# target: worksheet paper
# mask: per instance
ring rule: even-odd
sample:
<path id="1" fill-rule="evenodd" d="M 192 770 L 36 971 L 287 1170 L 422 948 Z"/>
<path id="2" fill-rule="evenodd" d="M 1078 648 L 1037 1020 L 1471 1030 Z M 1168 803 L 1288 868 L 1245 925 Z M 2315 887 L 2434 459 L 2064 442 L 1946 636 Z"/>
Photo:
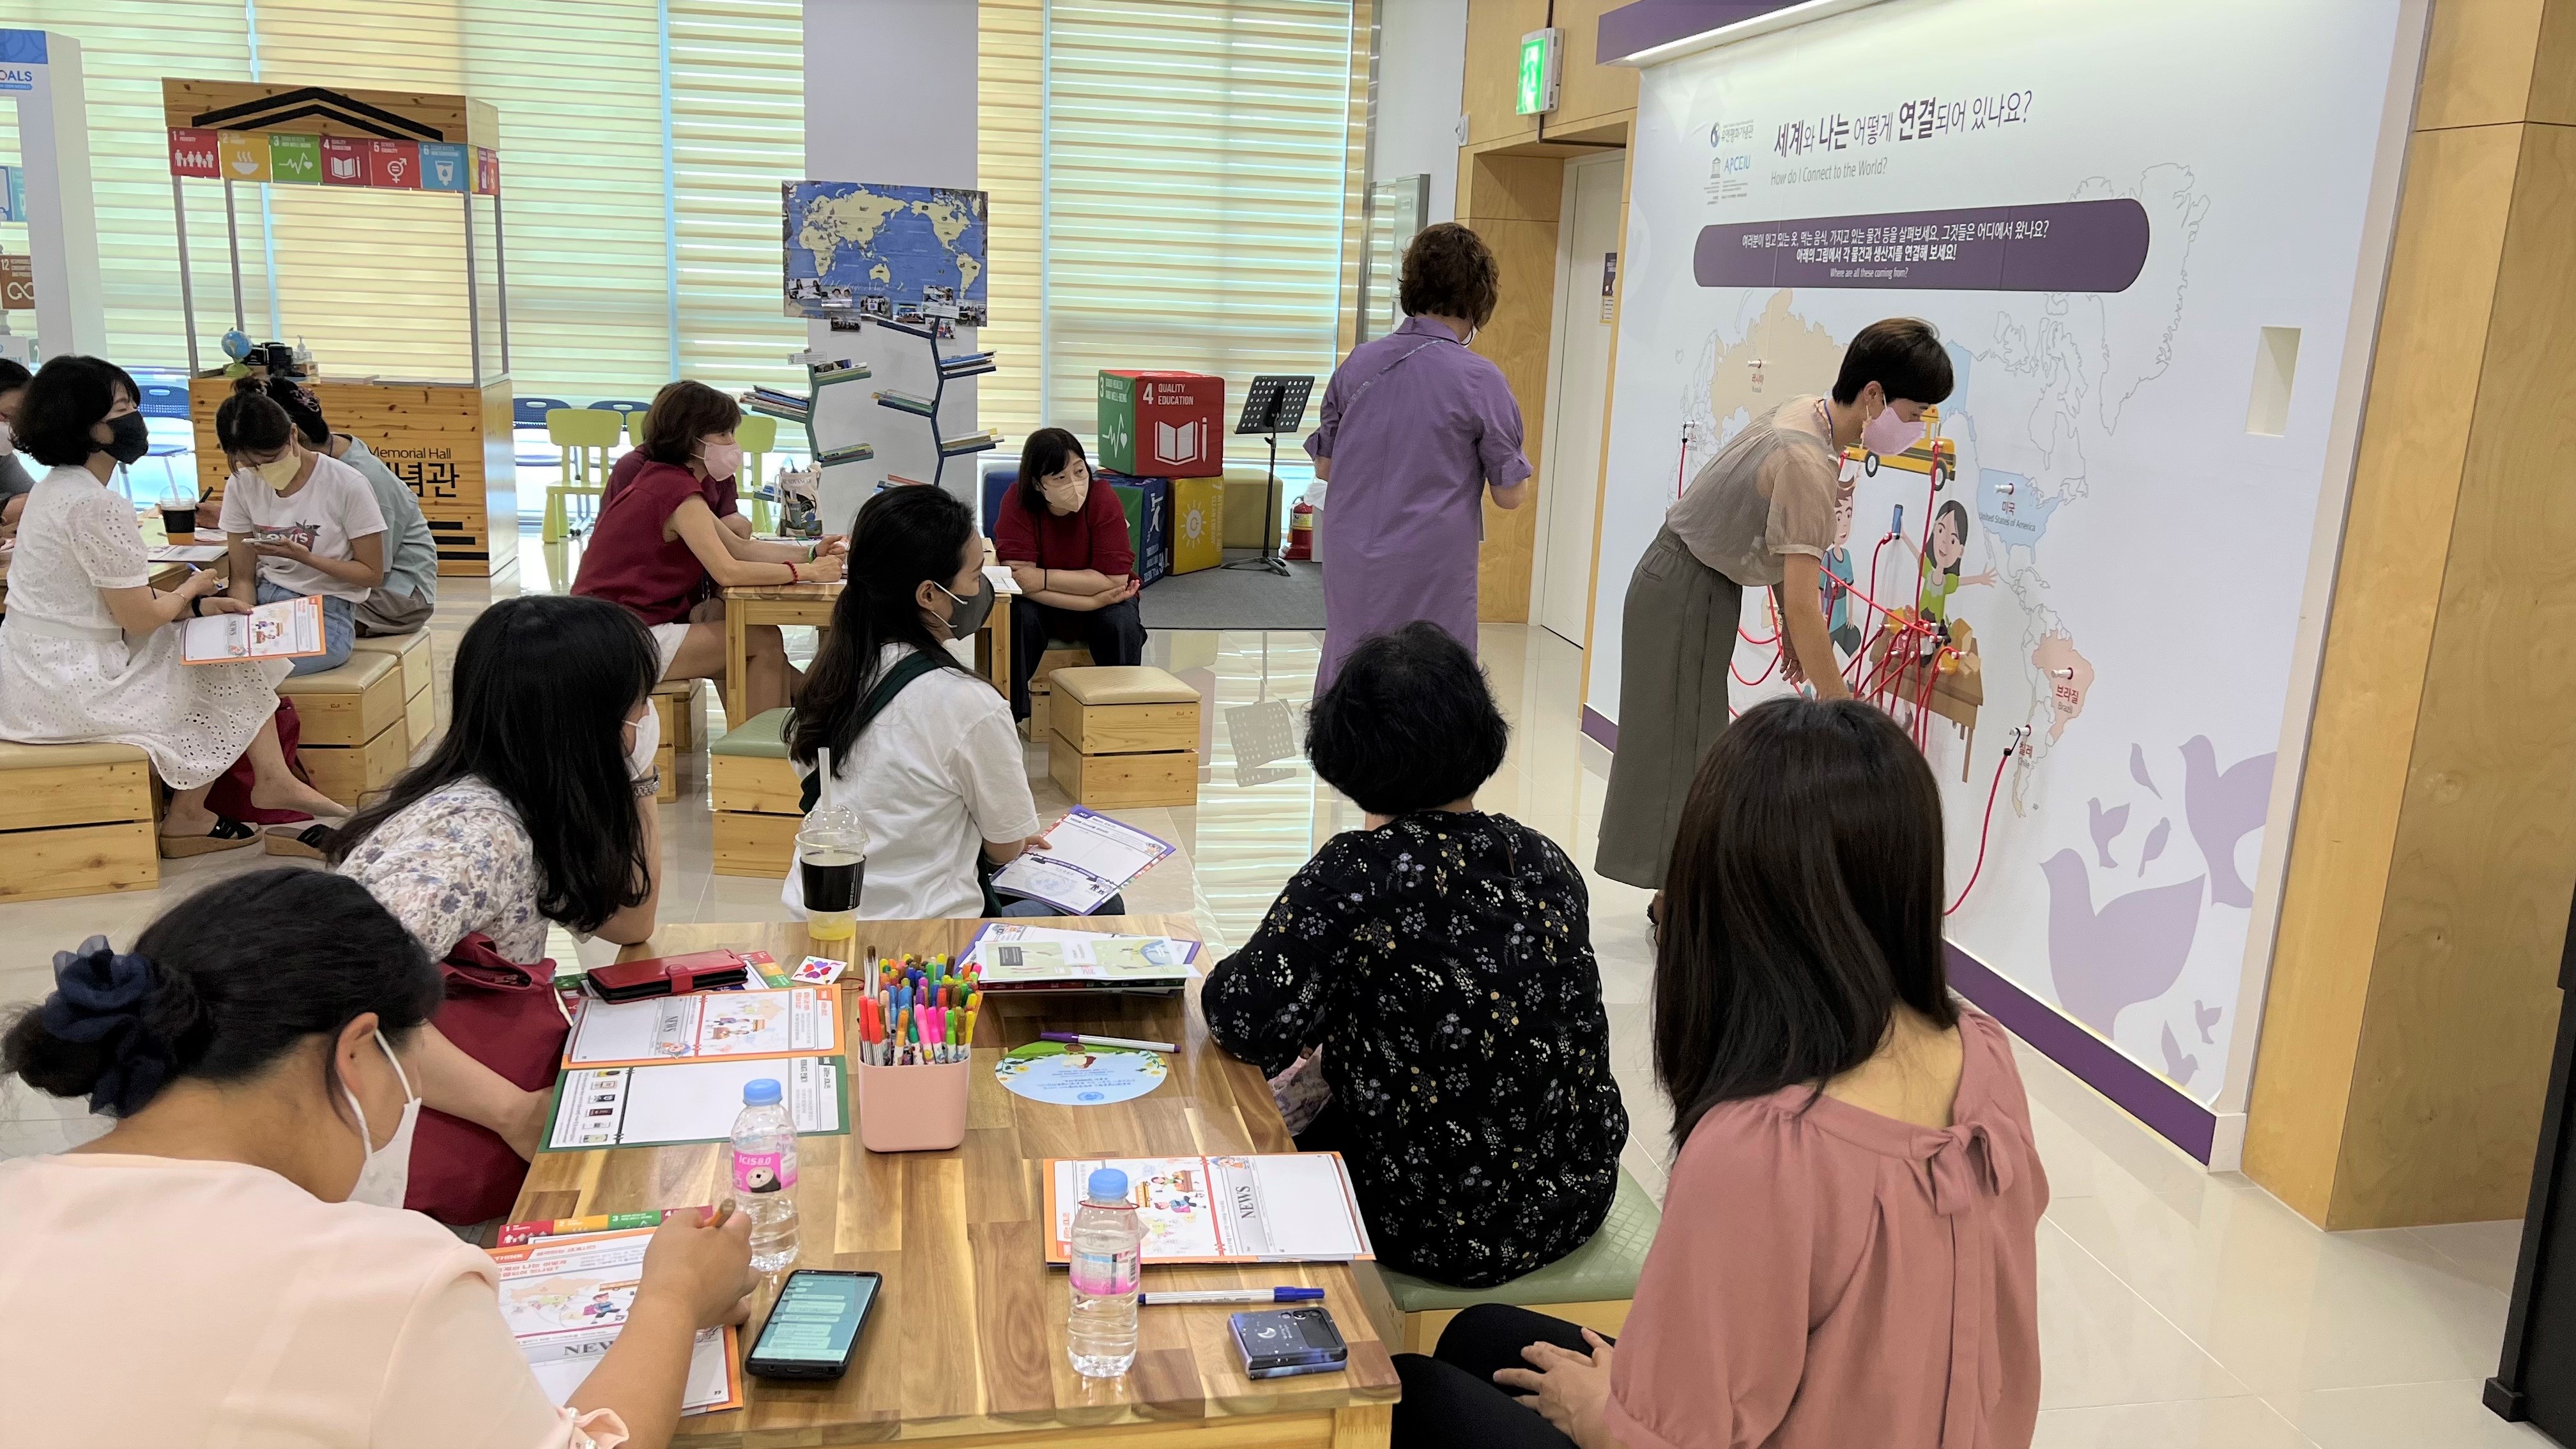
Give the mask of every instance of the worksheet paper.
<path id="1" fill-rule="evenodd" d="M 223 614 L 184 620 L 183 662 L 190 664 L 294 658 L 324 653 L 322 609 L 319 597 L 305 596 L 257 607 L 248 613 Z"/>
<path id="2" fill-rule="evenodd" d="M 586 999 L 566 1045 L 565 1067 L 648 1065 L 689 1058 L 824 1055 L 838 1052 L 839 991 L 799 986 L 795 988 L 695 993 L 620 1002 Z"/>
<path id="3" fill-rule="evenodd" d="M 220 545 L 165 545 L 147 550 L 147 560 L 153 564 L 185 563 L 201 565 L 220 561 L 226 557 L 227 549 Z"/>
<path id="4" fill-rule="evenodd" d="M 1193 964 L 1201 942 L 1163 936 L 1119 935 L 1004 923 L 986 925 L 973 942 L 968 955 L 980 966 L 983 984 L 996 987 L 1035 982 L 1078 982 L 1111 985 L 1178 983 L 1200 973 Z"/>
<path id="5" fill-rule="evenodd" d="M 1067 1262 L 1072 1219 L 1080 1204 L 1081 1186 L 1095 1169 L 1107 1167 L 1125 1171 L 1145 1234 L 1140 1261 L 1150 1264 L 1249 1262 L 1347 1261 L 1374 1257 L 1344 1162 L 1337 1152 L 1274 1155 L 1049 1161 L 1046 1182 L 1047 1206 L 1052 1227 L 1049 1262 Z"/>
<path id="6" fill-rule="evenodd" d="M 784 1099 L 800 1134 L 846 1132 L 843 1063 L 839 1058 L 800 1057 L 787 1059 L 719 1059 L 647 1066 L 564 1071 L 547 1148 L 554 1151 L 629 1146 L 706 1142 L 726 1139 L 743 1105 L 743 1086 L 763 1076 L 780 1081 Z"/>
<path id="7" fill-rule="evenodd" d="M 1173 845 L 1111 818 L 1077 805 L 1044 832 L 1048 846 L 1025 852 L 995 873 L 994 883 L 999 889 L 1048 902 L 1076 915 L 1089 915 L 1145 870 L 1176 852 Z"/>
<path id="8" fill-rule="evenodd" d="M 492 1250 L 499 1278 L 499 1303 L 504 1319 L 547 1396 L 558 1405 L 568 1402 L 623 1329 L 641 1279 L 643 1258 L 653 1232 L 644 1229 L 537 1241 L 525 1246 Z M 734 1372 L 736 1329 L 720 1327 L 700 1330 L 694 1342 L 682 1399 L 684 1415 L 741 1406 L 740 1383 Z"/>

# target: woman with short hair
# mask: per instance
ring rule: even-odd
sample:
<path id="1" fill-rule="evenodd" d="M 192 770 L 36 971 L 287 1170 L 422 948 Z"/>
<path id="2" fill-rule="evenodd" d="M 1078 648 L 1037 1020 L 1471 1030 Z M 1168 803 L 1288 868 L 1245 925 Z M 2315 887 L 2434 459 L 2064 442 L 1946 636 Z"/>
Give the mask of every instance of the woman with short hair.
<path id="1" fill-rule="evenodd" d="M 648 625 L 659 655 L 661 680 L 723 679 L 727 657 L 727 625 L 720 620 L 692 621 L 691 612 L 704 596 L 727 587 L 837 581 L 842 577 L 842 557 L 830 547 L 757 542 L 721 526 L 706 499 L 706 480 L 735 476 L 743 452 L 734 435 L 742 414 L 735 400 L 701 383 L 683 379 L 658 393 L 643 450 L 649 461 L 625 488 L 601 507 L 570 592 L 620 603 Z M 751 716 L 791 703 L 801 678 L 788 662 L 778 627 L 760 624 L 747 630 L 747 678 L 741 682 Z"/>
<path id="2" fill-rule="evenodd" d="M 301 780 L 287 765 L 275 727 L 276 685 L 289 671 L 283 660 L 184 664 L 181 632 L 190 616 L 246 611 L 249 604 L 218 596 L 220 575 L 196 571 L 171 592 L 155 591 L 140 529 L 126 500 L 106 484 L 118 465 L 144 456 L 148 444 L 136 385 L 122 369 L 101 359 L 67 354 L 49 360 L 30 385 L 19 415 L 17 442 L 48 471 L 29 495 L 9 573 L 6 626 L 0 628 L 0 738 L 26 744 L 115 743 L 141 748 L 172 795 L 162 816 L 158 850 L 167 858 L 257 845 L 259 832 L 206 807 L 207 789 L 245 755 L 254 769 L 253 805 L 338 820 L 349 811 Z"/>
<path id="3" fill-rule="evenodd" d="M 1010 569 L 1021 592 L 1011 600 L 1012 658 L 1011 708 L 1015 720 L 1031 716 L 1030 680 L 1054 639 L 1081 641 L 1097 666 L 1141 665 L 1146 637 L 1137 598 L 1140 588 L 1124 510 L 1114 492 L 1094 476 L 1079 440 L 1066 429 L 1044 428 L 1033 431 L 1025 442 L 1016 479 L 999 504 L 990 526 L 1000 563 Z"/>
<path id="4" fill-rule="evenodd" d="M 8 1365 L 10 1441 L 72 1449 L 214 1444 L 526 1449 L 660 1449 L 673 1435 L 697 1333 L 747 1316 L 749 1221 L 687 1209 L 666 1216 L 649 1245 L 617 1338 L 560 1407 L 529 1367 L 500 1309 L 493 1259 L 416 1214 L 399 1211 L 422 1070 L 416 1046 L 441 999 L 440 975 L 414 938 L 356 883 L 312 870 L 279 869 L 234 876 L 170 906 L 121 953 L 100 936 L 54 956 L 55 992 L 15 1016 L 0 1039 L 0 1070 L 53 1097 L 81 1098 L 116 1122 L 104 1136 L 64 1153 L 0 1163 L 0 1362 Z"/>
<path id="5" fill-rule="evenodd" d="M 1520 409 L 1498 366 L 1466 345 L 1498 305 L 1499 269 L 1492 252 L 1474 231 L 1458 223 L 1438 223 L 1415 235 L 1404 256 L 1398 300 L 1407 317 L 1391 334 L 1356 347 L 1327 383 L 1317 430 L 1304 444 L 1331 497 L 1333 543 L 1323 574 L 1327 629 L 1315 687 L 1328 688 L 1343 659 L 1362 639 L 1421 619 L 1437 624 L 1472 651 L 1477 643 L 1477 563 L 1485 497 L 1504 510 L 1522 507 L 1530 492 Z"/>

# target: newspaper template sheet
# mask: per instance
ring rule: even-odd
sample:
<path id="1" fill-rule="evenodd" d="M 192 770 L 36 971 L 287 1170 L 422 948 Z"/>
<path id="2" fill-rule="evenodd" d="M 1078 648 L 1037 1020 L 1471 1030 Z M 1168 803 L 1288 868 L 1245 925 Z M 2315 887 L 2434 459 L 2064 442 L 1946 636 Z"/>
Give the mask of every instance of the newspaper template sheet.
<path id="1" fill-rule="evenodd" d="M 623 1329 L 640 1281 L 650 1228 L 538 1240 L 520 1247 L 493 1250 L 499 1280 L 499 1305 L 507 1325 L 548 1397 L 560 1406 L 571 1398 Z M 741 1406 L 741 1384 L 735 1369 L 736 1330 L 728 1326 L 699 1331 L 694 1342 L 682 1396 L 683 1415 Z"/>
<path id="2" fill-rule="evenodd" d="M 1146 869 L 1176 852 L 1174 845 L 1106 816 L 1077 805 L 1045 831 L 1048 846 L 1024 852 L 997 872 L 993 882 L 998 888 L 1051 903 L 1076 914 L 1090 914 Z"/>
<path id="3" fill-rule="evenodd" d="M 799 1133 L 845 1132 L 845 1065 L 837 1058 L 800 1057 L 784 1059 L 721 1058 L 644 1066 L 564 1071 L 547 1148 L 562 1150 L 717 1141 L 727 1138 L 743 1104 L 743 1085 L 762 1076 L 777 1079 Z"/>
<path id="4" fill-rule="evenodd" d="M 586 999 L 566 1043 L 564 1067 L 654 1064 L 688 1058 L 830 1055 L 839 1050 L 840 993 L 834 988 L 805 987 L 693 993 L 623 1002 Z"/>
<path id="5" fill-rule="evenodd" d="M 1337 1153 L 1051 1161 L 1046 1186 L 1051 1223 L 1050 1262 L 1066 1262 L 1073 1215 L 1080 1205 L 1080 1186 L 1097 1167 L 1119 1168 L 1126 1173 L 1146 1231 L 1141 1260 L 1147 1263 L 1344 1261 L 1374 1257 L 1344 1163 Z"/>
<path id="6" fill-rule="evenodd" d="M 244 660 L 287 659 L 320 654 L 324 651 L 322 608 L 319 597 L 307 596 L 260 606 L 247 613 L 223 614 L 186 620 L 183 635 L 183 662 L 190 664 L 220 663 Z"/>

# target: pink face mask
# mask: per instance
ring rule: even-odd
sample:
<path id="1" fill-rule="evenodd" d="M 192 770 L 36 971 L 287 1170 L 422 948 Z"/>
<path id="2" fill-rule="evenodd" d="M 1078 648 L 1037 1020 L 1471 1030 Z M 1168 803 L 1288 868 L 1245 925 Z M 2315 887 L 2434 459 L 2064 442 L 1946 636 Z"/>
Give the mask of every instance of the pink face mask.
<path id="1" fill-rule="evenodd" d="M 744 451 L 738 443 L 706 441 L 703 445 L 702 464 L 708 478 L 720 480 L 737 476 L 744 457 Z"/>
<path id="2" fill-rule="evenodd" d="M 1923 426 L 1919 421 L 1908 422 L 1890 405 L 1866 423 L 1861 434 L 1861 442 L 1869 451 L 1882 457 L 1898 456 L 1922 440 Z"/>

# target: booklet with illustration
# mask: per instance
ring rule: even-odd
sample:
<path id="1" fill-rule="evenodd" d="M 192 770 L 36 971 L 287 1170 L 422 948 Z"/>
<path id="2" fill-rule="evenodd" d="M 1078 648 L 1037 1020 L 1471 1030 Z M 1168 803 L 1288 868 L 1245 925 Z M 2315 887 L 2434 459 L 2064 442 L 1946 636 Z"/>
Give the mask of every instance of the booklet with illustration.
<path id="1" fill-rule="evenodd" d="M 566 1070 L 560 1074 L 545 1151 L 558 1151 L 722 1141 L 729 1137 L 733 1121 L 743 1107 L 743 1086 L 756 1078 L 772 1078 L 781 1084 L 783 1100 L 801 1134 L 844 1134 L 848 1131 L 847 1080 L 844 1059 L 801 1056 L 781 1059 L 711 1058 L 656 1065 Z"/>
<path id="2" fill-rule="evenodd" d="M 1105 934 L 999 922 L 984 926 L 969 948 L 968 956 L 981 967 L 980 983 L 986 990 L 1085 989 L 1120 987 L 1176 989 L 1198 972 L 1193 964 L 1201 945 L 1199 941 L 1161 936 Z"/>
<path id="3" fill-rule="evenodd" d="M 1049 1159 L 1044 1177 L 1050 1264 L 1067 1263 L 1072 1222 L 1091 1171 L 1105 1167 L 1124 1170 L 1145 1231 L 1141 1262 L 1149 1264 L 1207 1264 L 1253 1262 L 1339 1262 L 1374 1258 L 1343 1158 L 1336 1152 L 1279 1155 L 1113 1159 Z"/>
<path id="4" fill-rule="evenodd" d="M 559 1405 L 568 1402 L 623 1329 L 639 1286 L 651 1227 L 541 1239 L 523 1245 L 490 1250 L 499 1275 L 499 1307 L 511 1332 L 548 1396 Z M 737 1329 L 728 1325 L 698 1331 L 682 1393 L 682 1414 L 689 1415 L 743 1407 Z"/>
<path id="5" fill-rule="evenodd" d="M 1177 851 L 1173 845 L 1102 814 L 1077 805 L 1044 832 L 1048 846 L 1024 852 L 994 874 L 993 883 L 999 889 L 1047 902 L 1075 915 L 1090 915 L 1134 878 Z"/>
<path id="6" fill-rule="evenodd" d="M 302 596 L 257 607 L 247 613 L 229 613 L 185 620 L 183 635 L 183 663 L 198 664 L 260 660 L 283 660 L 322 654 L 325 650 L 321 601 L 317 596 Z"/>
<path id="7" fill-rule="evenodd" d="M 681 1059 L 723 1057 L 742 1059 L 835 1054 L 840 1048 L 837 1026 L 842 1014 L 838 988 L 808 987 L 691 993 L 618 1002 L 586 998 L 566 1042 L 565 1068 L 653 1065 Z"/>

